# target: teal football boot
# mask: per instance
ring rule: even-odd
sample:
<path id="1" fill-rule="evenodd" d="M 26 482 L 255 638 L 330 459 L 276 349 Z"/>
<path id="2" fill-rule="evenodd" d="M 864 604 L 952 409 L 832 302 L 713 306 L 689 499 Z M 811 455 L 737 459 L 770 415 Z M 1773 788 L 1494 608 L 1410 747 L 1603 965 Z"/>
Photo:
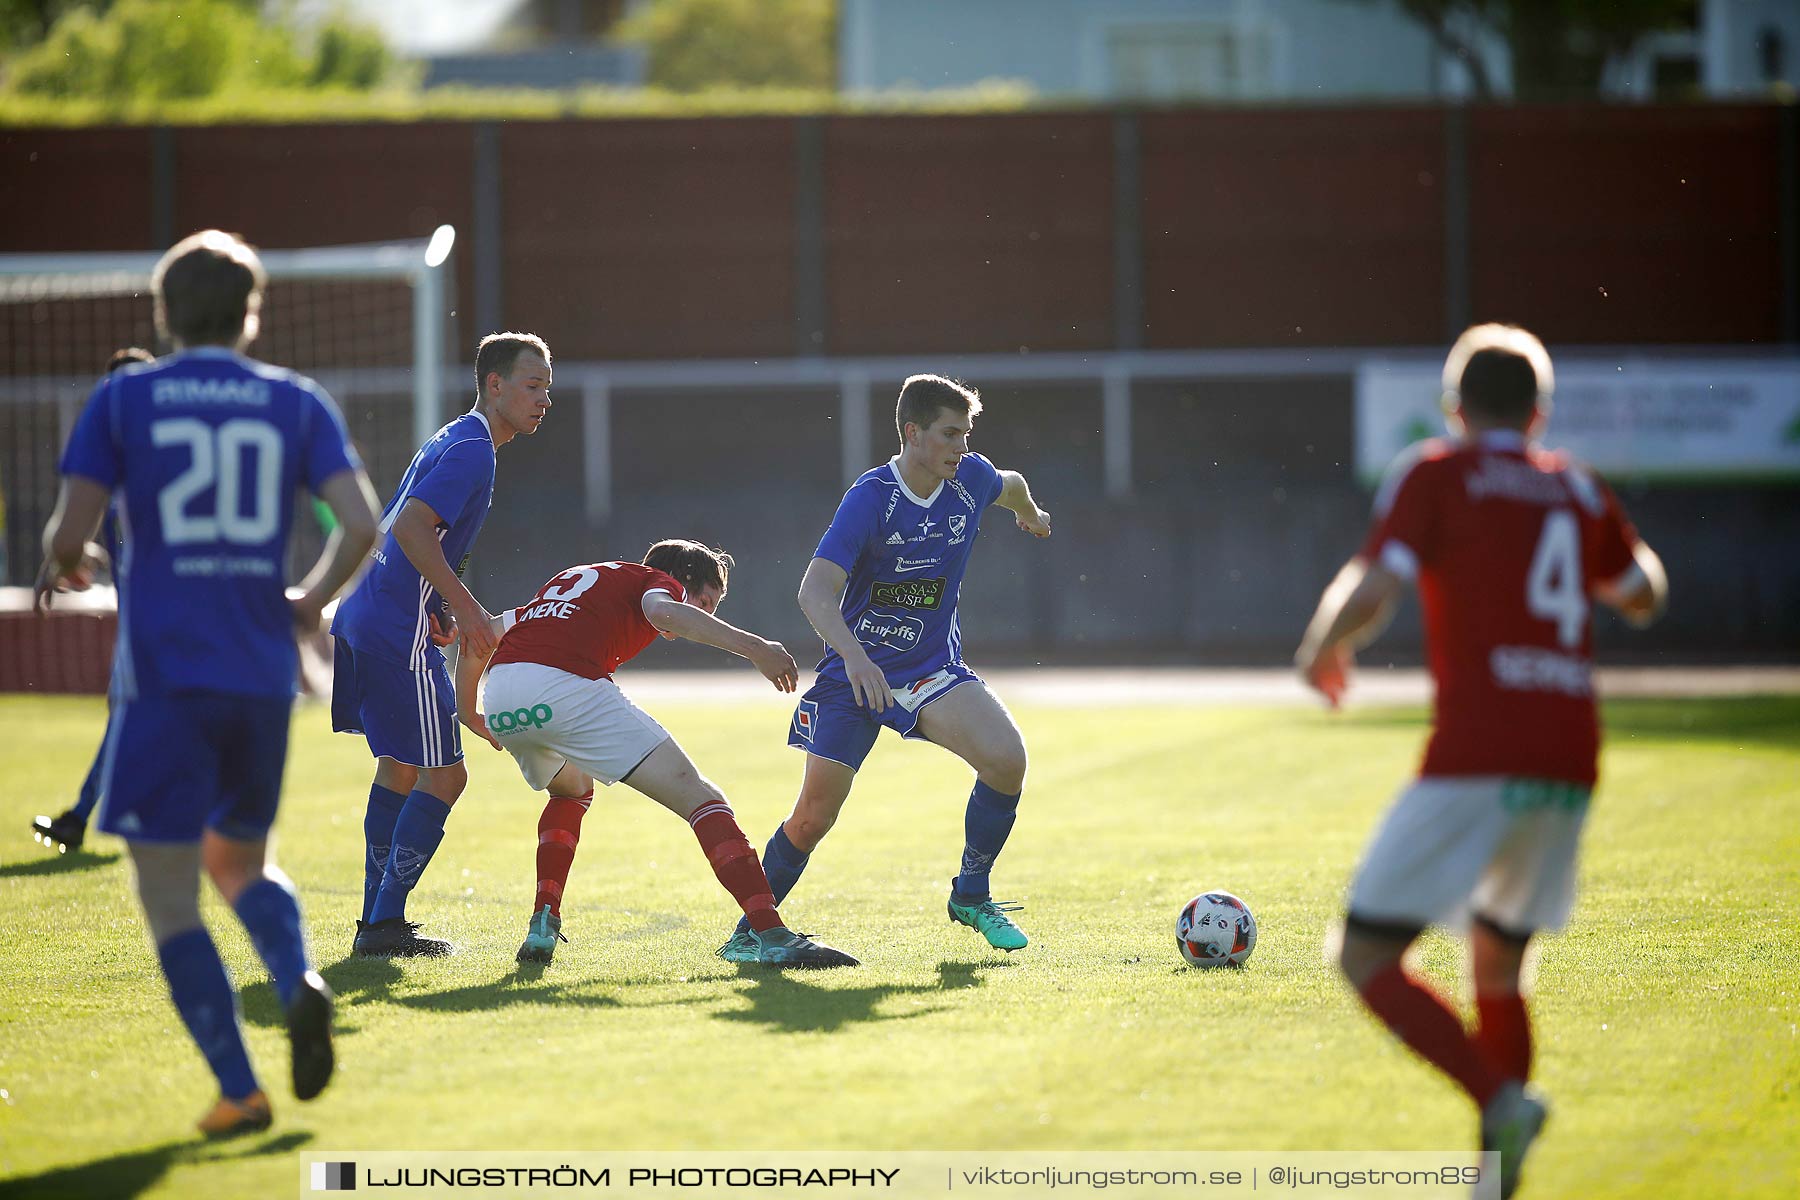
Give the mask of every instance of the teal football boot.
<path id="1" fill-rule="evenodd" d="M 1028 938 L 1007 914 L 1021 909 L 1022 905 L 998 902 L 989 898 L 965 904 L 957 900 L 953 894 L 947 905 L 948 917 L 955 922 L 978 930 L 992 947 L 1011 952 L 1028 946 Z"/>
<path id="2" fill-rule="evenodd" d="M 805 968 L 828 968 L 860 965 L 859 960 L 840 950 L 812 939 L 810 935 L 794 933 L 782 927 L 777 928 L 755 935 L 760 947 L 759 963 L 771 966 Z"/>
<path id="3" fill-rule="evenodd" d="M 558 941 L 567 943 L 568 939 L 561 934 L 561 921 L 559 916 L 552 914 L 550 907 L 547 903 L 531 919 L 528 934 L 517 953 L 517 962 L 547 964 L 552 961 Z"/>
<path id="4" fill-rule="evenodd" d="M 761 946 L 754 933 L 746 929 L 741 931 L 734 931 L 728 941 L 715 952 L 716 956 L 727 962 L 736 963 L 755 963 L 761 961 Z"/>

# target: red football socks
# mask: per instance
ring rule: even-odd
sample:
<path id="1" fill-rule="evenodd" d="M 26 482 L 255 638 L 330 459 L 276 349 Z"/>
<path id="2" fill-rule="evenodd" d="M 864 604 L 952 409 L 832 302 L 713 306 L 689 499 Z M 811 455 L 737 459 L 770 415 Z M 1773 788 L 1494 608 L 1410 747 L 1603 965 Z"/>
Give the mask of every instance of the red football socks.
<path id="1" fill-rule="evenodd" d="M 763 868 L 727 804 L 716 802 L 701 806 L 690 818 L 690 824 L 716 876 L 741 907 L 752 930 L 761 933 L 782 924 Z"/>
<path id="2" fill-rule="evenodd" d="M 1407 1045 L 1462 1086 L 1480 1108 L 1484 1108 L 1506 1079 L 1490 1064 L 1475 1041 L 1468 1036 L 1459 1017 L 1431 989 L 1409 976 L 1397 961 L 1378 971 L 1359 991 L 1367 1007 Z"/>
<path id="3" fill-rule="evenodd" d="M 1476 1001 L 1479 1024 L 1474 1038 L 1493 1068 L 1505 1078 L 1523 1081 L 1529 1078 L 1533 1051 L 1531 1024 L 1526 999 L 1517 992 L 1486 994 L 1477 992 Z"/>
<path id="4" fill-rule="evenodd" d="M 553 915 L 560 917 L 560 905 L 579 839 L 581 821 L 594 794 L 591 790 L 581 797 L 550 797 L 541 815 L 538 827 L 539 840 L 536 858 L 538 889 L 533 904 L 534 914 L 548 904 Z"/>

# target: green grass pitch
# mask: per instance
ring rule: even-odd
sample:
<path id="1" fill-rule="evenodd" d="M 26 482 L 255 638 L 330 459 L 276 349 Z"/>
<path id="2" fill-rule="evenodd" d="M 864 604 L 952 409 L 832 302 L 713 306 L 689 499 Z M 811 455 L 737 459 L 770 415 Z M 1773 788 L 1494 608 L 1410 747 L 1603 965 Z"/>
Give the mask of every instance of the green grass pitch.
<path id="1" fill-rule="evenodd" d="M 290 1195 L 297 1152 L 310 1149 L 1434 1149 L 1469 1145 L 1474 1116 L 1451 1086 L 1384 1035 L 1325 966 L 1319 947 L 1363 840 L 1419 752 L 1420 710 L 1019 708 L 1034 761 L 1020 822 L 996 873 L 996 895 L 1022 901 L 1031 947 L 1009 959 L 945 920 L 943 900 L 959 849 L 968 772 L 940 750 L 883 738 L 837 828 L 785 910 L 790 921 L 864 957 L 860 970 L 785 977 L 713 959 L 736 913 L 682 823 L 627 788 L 604 790 L 587 818 L 564 912 L 569 943 L 548 970 L 523 973 L 512 960 L 529 912 L 538 803 L 505 756 L 475 746 L 471 783 L 409 914 L 460 945 L 455 958 L 397 964 L 346 959 L 360 900 L 361 818 L 371 765 L 359 741 L 331 735 L 319 707 L 298 710 L 277 850 L 300 887 L 317 958 L 339 996 L 340 1075 L 317 1103 L 292 1101 L 276 1001 L 239 926 L 212 897 L 207 916 L 243 993 L 251 1052 L 276 1104 L 276 1127 L 256 1140 L 204 1148 L 190 1126 L 214 1096 L 210 1076 L 178 1025 L 147 945 L 119 842 L 100 837 L 83 856 L 52 860 L 28 839 L 29 817 L 67 805 L 101 730 L 99 700 L 0 697 L 0 1090 L 0 1193 L 31 1195 Z M 1611 702 L 1604 782 L 1586 835 L 1581 897 L 1571 931 L 1544 944 L 1536 969 L 1539 1079 L 1557 1108 L 1529 1172 L 1524 1197 L 1787 1196 L 1800 1167 L 1800 697 Z M 758 847 L 790 804 L 801 761 L 782 745 L 786 704 L 662 706 L 657 713 L 730 797 Z M 1237 891 L 1258 915 L 1262 937 L 1247 971 L 1200 972 L 1181 965 L 1172 940 L 1178 906 L 1208 887 Z M 1448 987 L 1462 989 L 1454 944 L 1432 939 L 1420 956 Z"/>

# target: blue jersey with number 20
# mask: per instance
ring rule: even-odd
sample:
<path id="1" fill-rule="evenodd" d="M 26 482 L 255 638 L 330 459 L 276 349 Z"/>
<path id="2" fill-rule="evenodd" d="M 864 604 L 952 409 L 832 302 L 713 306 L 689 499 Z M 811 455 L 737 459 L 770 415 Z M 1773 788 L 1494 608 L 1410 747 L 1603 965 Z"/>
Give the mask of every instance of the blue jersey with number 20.
<path id="1" fill-rule="evenodd" d="M 223 349 L 208 346 L 115 372 L 97 385 L 75 426 L 61 463 L 62 474 L 95 481 L 113 492 L 121 543 L 114 574 L 119 588 L 119 623 L 114 666 L 114 690 L 123 699 L 199 690 L 257 696 L 292 696 L 298 656 L 286 587 L 285 557 L 298 489 L 316 492 L 327 479 L 358 464 L 341 417 L 331 398 L 309 379 Z"/>
<path id="2" fill-rule="evenodd" d="M 997 469 L 982 455 L 971 453 L 962 457 L 955 478 L 940 483 L 929 496 L 916 496 L 900 477 L 897 458 L 860 476 L 845 495 L 815 554 L 844 568 L 848 576 L 841 604 L 841 616 L 892 687 L 905 686 L 961 659 L 961 634 L 956 604 L 982 513 L 999 498 L 1003 486 Z M 829 645 L 817 668 L 820 677 L 846 681 L 843 660 Z"/>

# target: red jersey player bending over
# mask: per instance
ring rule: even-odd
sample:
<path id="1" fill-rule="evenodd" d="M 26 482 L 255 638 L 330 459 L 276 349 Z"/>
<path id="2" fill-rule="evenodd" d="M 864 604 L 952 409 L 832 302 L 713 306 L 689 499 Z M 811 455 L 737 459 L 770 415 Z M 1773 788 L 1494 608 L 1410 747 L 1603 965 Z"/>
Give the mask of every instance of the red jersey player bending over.
<path id="1" fill-rule="evenodd" d="M 1445 406 L 1454 440 L 1422 442 L 1397 459 L 1378 493 L 1369 539 L 1325 591 L 1295 659 L 1305 679 L 1335 705 L 1347 685 L 1351 648 L 1379 630 L 1389 607 L 1407 583 L 1418 584 L 1435 695 L 1433 727 L 1420 775 L 1403 790 L 1371 841 L 1351 887 L 1338 961 L 1365 1003 L 1397 1036 L 1463 1087 L 1481 1110 L 1482 1147 L 1501 1154 L 1502 1196 L 1511 1196 L 1526 1152 L 1548 1114 L 1543 1100 L 1524 1088 L 1531 1062 L 1531 1031 L 1519 980 L 1526 948 L 1536 931 L 1561 929 L 1572 908 L 1577 843 L 1596 776 L 1599 730 L 1591 678 L 1591 600 L 1607 603 L 1641 626 L 1659 614 L 1667 596 L 1663 565 L 1634 531 L 1608 486 L 1582 467 L 1532 444 L 1548 415 L 1553 373 L 1542 343 L 1521 328 L 1485 324 L 1468 330 L 1453 347 L 1444 370 Z M 1468 930 L 1479 1021 L 1472 1035 L 1451 1008 L 1401 964 L 1407 947 L 1431 923 Z"/>
<path id="2" fill-rule="evenodd" d="M 731 556 L 690 541 L 671 540 L 652 545 L 643 563 L 605 562 L 571 567 L 552 578 L 529 603 L 496 617 L 496 631 L 503 634 L 490 663 L 464 648 L 455 678 L 459 718 L 467 727 L 513 755 L 530 786 L 550 794 L 539 823 L 538 884 L 528 936 L 517 954 L 520 962 L 550 962 L 561 933 L 560 903 L 595 780 L 627 783 L 690 823 L 717 877 L 743 909 L 760 942 L 759 962 L 780 966 L 821 967 L 857 965 L 853 957 L 784 928 L 762 868 L 721 791 L 701 774 L 672 736 L 621 692 L 610 675 L 660 635 L 713 645 L 747 659 L 782 692 L 795 691 L 798 667 L 784 647 L 723 622 L 713 615 L 726 590 Z"/>

